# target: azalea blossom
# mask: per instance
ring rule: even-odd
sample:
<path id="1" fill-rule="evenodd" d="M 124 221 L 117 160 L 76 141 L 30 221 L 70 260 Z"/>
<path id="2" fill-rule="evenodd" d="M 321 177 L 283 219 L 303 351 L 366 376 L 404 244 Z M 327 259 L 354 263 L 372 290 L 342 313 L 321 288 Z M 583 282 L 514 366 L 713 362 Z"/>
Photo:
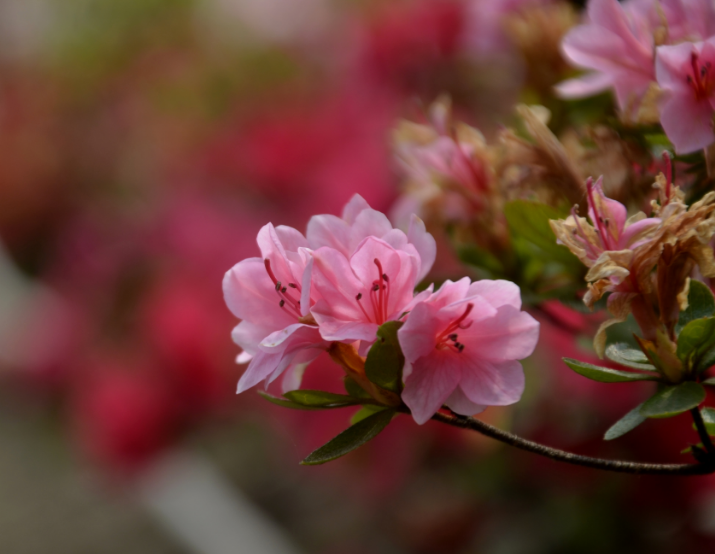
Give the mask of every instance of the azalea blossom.
<path id="1" fill-rule="evenodd" d="M 539 323 L 522 309 L 519 287 L 507 281 L 484 280 L 473 283 L 466 277 L 456 282 L 448 281 L 427 299 L 416 304 L 398 332 L 398 338 L 405 357 L 403 400 L 411 410 L 413 417 L 418 424 L 423 424 L 445 404 L 455 412 L 465 415 L 474 415 L 489 406 L 508 405 L 519 401 L 524 389 L 524 374 L 519 360 L 532 354 L 538 339 Z"/>
<path id="2" fill-rule="evenodd" d="M 641 102 L 648 99 L 648 92 L 657 90 L 652 86 L 656 79 L 655 49 L 660 46 L 687 41 L 703 40 L 715 34 L 715 7 L 710 0 L 630 0 L 620 3 L 616 0 L 591 0 L 588 5 L 588 23 L 577 27 L 567 34 L 562 44 L 563 53 L 568 60 L 578 67 L 592 71 L 580 77 L 566 81 L 556 87 L 557 92 L 564 98 L 579 98 L 589 96 L 610 89 L 614 89 L 620 109 L 628 116 L 636 115 Z"/>
<path id="3" fill-rule="evenodd" d="M 657 49 L 656 62 L 656 75 L 658 83 L 664 92 L 664 98 L 660 107 L 661 123 L 668 137 L 674 145 L 677 153 L 685 154 L 704 148 L 715 141 L 715 133 L 713 129 L 713 117 L 715 110 L 715 37 L 703 42 L 693 43 L 683 43 L 672 46 L 662 46 Z"/>
<path id="4" fill-rule="evenodd" d="M 319 326 L 321 335 L 325 340 L 352 342 L 360 340 L 368 345 L 375 341 L 378 327 L 388 321 L 396 320 L 411 309 L 414 302 L 429 294 L 429 290 L 415 297 L 414 291 L 421 262 L 416 249 L 408 244 L 404 250 L 396 249 L 382 239 L 372 236 L 365 238 L 350 258 L 336 249 L 324 247 L 313 252 L 312 269 L 312 294 L 317 299 L 310 312 Z"/>
<path id="5" fill-rule="evenodd" d="M 295 370 L 287 373 L 283 381 L 284 391 L 298 388 L 301 368 L 317 357 L 328 345 L 321 337 L 317 327 L 309 314 L 311 300 L 306 267 L 311 259 L 306 238 L 295 229 L 283 226 L 275 227 L 269 223 L 260 230 L 257 240 L 262 257 L 243 260 L 226 273 L 223 283 L 224 297 L 231 312 L 242 320 L 232 332 L 232 339 L 245 351 L 236 359 L 240 363 L 251 362 L 238 383 L 238 393 L 242 392 L 262 381 L 268 385 L 288 369 Z"/>
<path id="6" fill-rule="evenodd" d="M 576 213 L 576 205 L 566 220 L 551 220 L 550 224 L 557 238 L 557 242 L 566 246 L 588 267 L 596 266 L 604 252 L 628 252 L 636 248 L 646 240 L 648 235 L 661 223 L 659 218 L 647 218 L 641 211 L 628 219 L 626 207 L 619 202 L 605 197 L 602 186 L 602 176 L 594 184 L 590 177 L 586 182 L 588 207 L 588 216 L 591 223 Z"/>
<path id="7" fill-rule="evenodd" d="M 385 214 L 373 209 L 369 205 L 359 194 L 355 194 L 343 209 L 342 217 L 326 214 L 313 216 L 309 221 L 306 233 L 309 247 L 316 250 L 322 247 L 329 247 L 350 258 L 366 237 L 376 237 L 398 250 L 403 250 L 417 255 L 419 264 L 417 276 L 418 281 L 422 280 L 432 268 L 436 255 L 436 243 L 431 234 L 427 232 L 423 221 L 413 213 L 409 219 L 408 233 L 394 228 Z"/>

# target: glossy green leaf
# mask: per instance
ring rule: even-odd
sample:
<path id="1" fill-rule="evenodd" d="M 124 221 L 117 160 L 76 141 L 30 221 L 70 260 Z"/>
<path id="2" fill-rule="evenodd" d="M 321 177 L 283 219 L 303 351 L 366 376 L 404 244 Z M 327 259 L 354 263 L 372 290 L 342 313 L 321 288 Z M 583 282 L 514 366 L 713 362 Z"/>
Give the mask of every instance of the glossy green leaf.
<path id="1" fill-rule="evenodd" d="M 563 360 L 572 370 L 581 375 L 595 381 L 607 383 L 638 381 L 654 381 L 660 378 L 653 375 L 623 371 L 594 365 L 584 362 L 568 358 L 563 358 Z"/>
<path id="2" fill-rule="evenodd" d="M 382 410 L 386 409 L 386 406 L 372 405 L 365 405 L 360 408 L 350 419 L 350 424 L 353 425 Z"/>
<path id="3" fill-rule="evenodd" d="M 258 394 L 265 399 L 274 404 L 287 408 L 303 410 L 315 410 L 324 409 L 323 407 L 309 406 L 304 405 L 296 403 L 286 399 L 273 396 L 261 390 L 257 390 Z"/>
<path id="4" fill-rule="evenodd" d="M 688 297 L 688 308 L 680 313 L 679 321 L 675 328 L 677 334 L 689 323 L 697 319 L 713 316 L 715 313 L 715 298 L 709 288 L 704 284 L 695 280 L 691 280 Z"/>
<path id="5" fill-rule="evenodd" d="M 325 463 L 338 458 L 350 452 L 372 439 L 378 434 L 388 425 L 395 413 L 394 409 L 386 409 L 369 416 L 353 425 L 324 445 L 313 452 L 300 463 L 303 465 L 316 465 Z"/>
<path id="6" fill-rule="evenodd" d="M 548 258 L 569 265 L 580 264 L 577 258 L 564 246 L 557 244 L 555 236 L 549 224 L 550 219 L 556 220 L 565 218 L 568 214 L 564 213 L 556 208 L 541 203 L 525 200 L 514 200 L 505 205 L 504 211 L 511 233 L 535 245 L 545 253 Z"/>
<path id="7" fill-rule="evenodd" d="M 295 390 L 283 394 L 287 399 L 295 403 L 303 406 L 325 408 L 333 408 L 353 405 L 361 403 L 361 400 L 349 396 L 314 390 Z"/>
<path id="8" fill-rule="evenodd" d="M 677 353 L 678 358 L 685 364 L 687 368 L 696 372 L 703 371 L 711 365 L 710 360 L 712 359 L 711 352 L 715 347 L 715 317 L 706 317 L 691 321 L 684 326 L 678 336 Z"/>
<path id="9" fill-rule="evenodd" d="M 641 370 L 652 371 L 656 371 L 656 367 L 649 363 L 649 360 L 641 350 L 633 348 L 629 345 L 625 343 L 616 343 L 608 346 L 604 352 L 607 358 L 621 365 Z"/>
<path id="10" fill-rule="evenodd" d="M 402 386 L 402 371 L 405 359 L 398 341 L 397 332 L 404 323 L 399 321 L 390 321 L 380 326 L 377 331 L 377 339 L 368 352 L 365 364 L 365 373 L 369 380 L 382 388 L 399 394 Z"/>
<path id="11" fill-rule="evenodd" d="M 641 406 L 640 411 L 641 415 L 652 418 L 665 418 L 674 416 L 696 407 L 705 399 L 706 395 L 705 389 L 699 384 L 694 382 L 685 382 L 678 385 L 662 387 L 654 396 L 649 399 Z"/>
<path id="12" fill-rule="evenodd" d="M 705 426 L 707 431 L 710 436 L 715 436 L 715 409 L 710 407 L 705 407 L 700 410 Z M 697 430 L 697 427 L 693 423 L 693 429 Z"/>
<path id="13" fill-rule="evenodd" d="M 639 412 L 643 404 L 641 404 L 629 412 L 608 429 L 604 436 L 604 440 L 612 440 L 622 436 L 629 432 L 648 419 Z"/>

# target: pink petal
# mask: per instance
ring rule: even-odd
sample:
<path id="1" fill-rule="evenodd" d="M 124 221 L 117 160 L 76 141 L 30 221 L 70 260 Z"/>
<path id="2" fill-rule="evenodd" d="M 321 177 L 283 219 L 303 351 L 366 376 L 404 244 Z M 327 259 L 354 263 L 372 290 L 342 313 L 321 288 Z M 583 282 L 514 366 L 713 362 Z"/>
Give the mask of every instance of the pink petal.
<path id="1" fill-rule="evenodd" d="M 427 232 L 424 222 L 413 213 L 410 219 L 410 224 L 407 235 L 408 240 L 416 249 L 420 257 L 421 261 L 420 271 L 417 277 L 418 281 L 422 281 L 430 271 L 436 258 L 436 242 L 433 236 Z"/>
<path id="2" fill-rule="evenodd" d="M 713 109 L 708 101 L 697 101 L 690 95 L 674 94 L 661 105 L 661 123 L 668 137 L 674 145 L 677 154 L 687 154 L 703 148 L 715 141 L 715 136 L 712 125 Z"/>
<path id="3" fill-rule="evenodd" d="M 525 381 L 522 367 L 519 361 L 509 360 L 498 362 L 489 362 L 474 356 L 462 365 L 462 377 L 460 383 L 460 387 L 470 401 L 480 405 L 493 406 L 509 405 L 518 401 L 523 394 Z M 466 351 L 460 355 L 465 355 Z"/>
<path id="4" fill-rule="evenodd" d="M 486 406 L 477 404 L 471 401 L 462 390 L 459 385 L 452 393 L 444 403 L 452 410 L 457 413 L 462 415 L 471 416 L 475 415 L 485 410 Z"/>
<path id="5" fill-rule="evenodd" d="M 460 331 L 460 341 L 466 345 L 465 351 L 477 351 L 480 358 L 492 361 L 497 361 L 521 359 L 528 357 L 533 351 L 538 341 L 539 331 L 539 323 L 526 312 L 521 312 L 512 306 L 506 305 L 499 308 L 495 316 L 474 322 L 468 329 Z"/>
<path id="6" fill-rule="evenodd" d="M 553 87 L 560 98 L 568 99 L 588 97 L 602 92 L 610 88 L 613 84 L 613 80 L 611 75 L 605 73 L 593 72 L 577 78 L 566 80 Z"/>
<path id="7" fill-rule="evenodd" d="M 389 293 L 387 309 L 388 319 L 399 316 L 412 298 L 416 283 L 419 261 L 416 256 L 411 256 L 404 251 L 396 250 L 383 241 L 374 237 L 366 237 L 350 259 L 350 265 L 354 273 L 363 284 L 363 293 L 367 301 L 372 283 L 381 279 L 381 274 L 375 261 L 379 261 L 383 272 L 388 278 Z M 369 308 L 366 313 L 372 314 Z"/>
<path id="8" fill-rule="evenodd" d="M 436 348 L 436 335 L 447 323 L 446 319 L 440 319 L 438 315 L 438 307 L 424 301 L 413 308 L 402 327 L 398 331 L 398 340 L 406 359 L 413 362 L 424 356 L 428 355 Z"/>
<path id="9" fill-rule="evenodd" d="M 602 175 L 592 186 L 591 193 L 588 198 L 589 207 L 588 212 L 589 217 L 595 226 L 600 219 L 609 221 L 608 232 L 616 242 L 624 228 L 628 216 L 626 207 L 618 201 L 606 197 L 603 191 L 602 184 Z"/>
<path id="10" fill-rule="evenodd" d="M 430 299 L 430 303 L 437 307 L 441 308 L 464 299 L 468 294 L 470 286 L 470 280 L 468 277 L 464 277 L 456 282 L 450 280 L 446 280 L 434 295 Z"/>
<path id="11" fill-rule="evenodd" d="M 356 295 L 362 292 L 364 285 L 354 274 L 346 257 L 336 250 L 324 247 L 313 252 L 312 280 L 312 287 L 316 295 L 320 299 L 312 309 L 314 315 L 320 312 L 318 305 L 321 301 L 325 311 L 333 316 L 349 321 L 357 321 L 362 319 L 362 313 L 356 301 Z"/>
<path id="12" fill-rule="evenodd" d="M 480 295 L 496 309 L 504 305 L 510 305 L 517 309 L 521 309 L 521 301 L 520 290 L 518 286 L 510 281 L 502 280 L 491 280 L 483 279 L 472 283 L 467 292 L 467 296 Z"/>
<path id="13" fill-rule="evenodd" d="M 355 221 L 360 212 L 366 209 L 371 209 L 368 203 L 364 199 L 363 197 L 358 194 L 354 194 L 350 200 L 343 209 L 342 218 L 348 225 L 352 225 Z"/>
<path id="14" fill-rule="evenodd" d="M 295 323 L 272 333 L 264 338 L 260 343 L 260 349 L 267 352 L 282 352 L 316 345 L 323 342 L 317 326 L 309 325 Z"/>
<path id="15" fill-rule="evenodd" d="M 248 367 L 240 379 L 237 386 L 237 393 L 241 393 L 256 385 L 267 378 L 279 365 L 283 357 L 282 353 L 271 354 L 259 351 L 252 359 Z"/>
<path id="16" fill-rule="evenodd" d="M 655 72 L 657 82 L 661 89 L 673 93 L 687 95 L 692 93 L 692 87 L 687 83 L 687 78 L 690 73 L 690 66 L 691 54 L 693 51 L 693 44 L 687 42 L 672 46 L 661 46 L 656 49 Z"/>
<path id="17" fill-rule="evenodd" d="M 437 353 L 432 355 L 421 358 L 413 364 L 409 376 L 406 380 L 404 389 L 402 393 L 402 399 L 409 408 L 415 421 L 421 425 L 430 419 L 440 408 L 457 386 L 461 377 L 460 369 L 450 362 L 448 353 Z"/>
<path id="18" fill-rule="evenodd" d="M 381 237 L 392 230 L 392 226 L 386 215 L 373 209 L 368 209 L 362 211 L 358 214 L 352 227 L 353 239 L 354 243 L 351 247 L 355 248 L 364 238 L 372 236 L 377 237 Z"/>
<path id="19" fill-rule="evenodd" d="M 642 243 L 641 239 L 661 224 L 661 220 L 658 218 L 646 218 L 632 224 L 627 227 L 621 236 L 619 243 L 619 249 L 635 248 Z"/>
<path id="20" fill-rule="evenodd" d="M 273 329 L 255 325 L 251 322 L 243 320 L 232 331 L 231 336 L 233 341 L 247 353 L 251 355 L 255 354 L 259 349 L 259 345 L 262 340 L 272 333 Z M 237 362 L 242 363 L 250 360 L 243 357 L 244 362 Z"/>
<path id="21" fill-rule="evenodd" d="M 316 249 L 326 246 L 333 248 L 341 252 L 347 257 L 352 253 L 348 251 L 350 246 L 352 233 L 350 227 L 344 220 L 332 215 L 318 215 L 312 217 L 309 222 L 307 228 L 307 238 L 311 248 Z"/>
<path id="22" fill-rule="evenodd" d="M 249 258 L 240 262 L 225 274 L 223 282 L 223 290 L 226 303 L 233 314 L 242 319 L 249 320 L 258 325 L 274 329 L 280 329 L 296 321 L 287 312 L 279 307 L 279 299 L 274 286 L 266 271 L 263 260 L 259 258 Z"/>

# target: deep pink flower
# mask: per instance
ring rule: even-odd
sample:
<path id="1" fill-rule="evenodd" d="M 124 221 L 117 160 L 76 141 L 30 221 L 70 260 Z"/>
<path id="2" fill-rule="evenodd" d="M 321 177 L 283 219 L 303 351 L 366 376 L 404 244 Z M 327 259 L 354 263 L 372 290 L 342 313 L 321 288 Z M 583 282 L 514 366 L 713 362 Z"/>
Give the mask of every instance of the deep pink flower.
<path id="1" fill-rule="evenodd" d="M 307 240 L 301 233 L 293 228 L 268 224 L 260 230 L 257 240 L 263 257 L 243 260 L 226 273 L 223 283 L 224 296 L 227 304 L 232 313 L 243 320 L 233 331 L 232 339 L 245 350 L 238 358 L 240 364 L 250 360 L 250 364 L 238 383 L 238 393 L 242 392 L 263 380 L 268 385 L 289 368 L 297 371 L 288 372 L 283 381 L 283 390 L 297 389 L 300 379 L 301 364 L 306 364 L 316 358 L 327 345 L 321 338 L 317 328 L 308 318 L 311 301 L 308 273 L 304 272 L 310 259 Z"/>
<path id="2" fill-rule="evenodd" d="M 308 224 L 306 235 L 311 248 L 316 250 L 326 246 L 336 250 L 349 259 L 364 239 L 370 236 L 379 238 L 394 248 L 412 253 L 417 252 L 419 260 L 418 282 L 425 277 L 433 265 L 436 255 L 436 240 L 427 232 L 423 221 L 413 214 L 411 217 L 407 234 L 398 229 L 394 229 L 388 218 L 382 213 L 371 208 L 359 194 L 355 194 L 343 209 L 342 218 L 328 214 L 313 216 Z"/>
<path id="3" fill-rule="evenodd" d="M 375 340 L 378 327 L 387 321 L 396 320 L 405 312 L 409 310 L 415 298 L 422 298 L 425 294 L 413 296 L 420 266 L 420 257 L 416 250 L 408 244 L 404 249 L 396 249 L 385 241 L 373 236 L 364 239 L 349 259 L 340 251 L 325 246 L 313 252 L 312 273 L 312 294 L 317 300 L 311 311 L 320 328 L 320 333 L 325 340 L 336 341 L 365 341 L 370 344 Z"/>
<path id="4" fill-rule="evenodd" d="M 411 311 L 406 322 L 398 332 L 399 341 L 406 359 L 404 374 L 405 387 L 401 397 L 410 408 L 417 424 L 425 423 L 444 403 L 459 414 L 474 415 L 489 406 L 508 405 L 520 400 L 524 387 L 524 374 L 519 360 L 531 355 L 538 341 L 539 323 L 532 317 L 521 310 L 520 289 L 511 282 L 484 280 L 473 283 L 466 277 L 456 282 L 448 281 L 426 301 L 419 302 Z"/>
<path id="5" fill-rule="evenodd" d="M 668 137 L 673 143 L 678 154 L 689 153 L 703 148 L 715 141 L 715 134 L 713 130 L 713 117 L 715 110 L 715 36 L 703 42 L 693 43 L 683 43 L 673 46 L 662 46 L 657 49 L 656 60 L 656 75 L 658 83 L 665 93 L 665 98 L 660 107 L 661 123 Z"/>

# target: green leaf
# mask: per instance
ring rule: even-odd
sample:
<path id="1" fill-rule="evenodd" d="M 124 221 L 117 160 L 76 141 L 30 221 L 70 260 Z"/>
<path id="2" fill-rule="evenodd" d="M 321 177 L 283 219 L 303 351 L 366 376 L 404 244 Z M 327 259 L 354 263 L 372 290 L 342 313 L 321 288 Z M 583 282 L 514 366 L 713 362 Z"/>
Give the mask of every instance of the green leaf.
<path id="1" fill-rule="evenodd" d="M 629 412 L 608 429 L 604 436 L 604 440 L 612 440 L 622 436 L 629 432 L 648 419 L 639 412 L 643 404 L 641 404 Z"/>
<path id="2" fill-rule="evenodd" d="M 363 401 L 349 396 L 314 390 L 295 390 L 283 394 L 289 400 L 302 406 L 325 408 L 332 408 L 348 406 L 358 404 Z"/>
<path id="3" fill-rule="evenodd" d="M 300 463 L 303 465 L 315 465 L 322 464 L 340 457 L 352 451 L 373 438 L 383 430 L 389 423 L 396 411 L 392 409 L 385 409 L 361 420 L 344 431 L 327 443 L 313 452 Z"/>
<path id="4" fill-rule="evenodd" d="M 685 364 L 688 369 L 697 372 L 703 371 L 712 365 L 713 353 L 711 352 L 715 347 L 715 316 L 692 320 L 683 327 L 678 337 L 677 351 L 676 352 L 679 359 Z"/>
<path id="5" fill-rule="evenodd" d="M 636 369 L 650 371 L 656 371 L 656 367 L 649 363 L 648 359 L 641 350 L 633 348 L 626 343 L 616 343 L 608 346 L 605 351 L 606 357 L 619 364 Z"/>
<path id="6" fill-rule="evenodd" d="M 349 396 L 355 398 L 372 399 L 368 392 L 363 389 L 355 380 L 348 376 L 344 376 L 344 385 L 345 389 Z"/>
<path id="7" fill-rule="evenodd" d="M 705 389 L 699 384 L 694 382 L 685 382 L 678 385 L 662 387 L 654 396 L 649 399 L 641 406 L 640 411 L 641 415 L 652 418 L 663 418 L 672 417 L 696 407 L 705 399 L 706 395 Z"/>
<path id="8" fill-rule="evenodd" d="M 659 380 L 659 377 L 652 375 L 622 371 L 594 365 L 569 358 L 563 358 L 563 360 L 572 370 L 581 375 L 595 381 L 607 383 L 638 381 L 654 381 Z"/>
<path id="9" fill-rule="evenodd" d="M 708 435 L 715 436 L 715 409 L 710 407 L 705 407 L 700 410 Z M 693 424 L 693 429 L 697 430 L 696 424 Z"/>
<path id="10" fill-rule="evenodd" d="M 525 240 L 535 245 L 545 253 L 549 259 L 561 262 L 567 265 L 581 265 L 578 260 L 565 246 L 557 244 L 555 236 L 548 221 L 562 219 L 568 215 L 562 211 L 548 205 L 526 200 L 514 200 L 506 204 L 504 210 L 505 216 L 512 234 Z"/>
<path id="11" fill-rule="evenodd" d="M 705 385 L 709 385 L 711 386 L 715 385 L 715 377 L 711 377 L 701 382 L 701 384 Z"/>
<path id="12" fill-rule="evenodd" d="M 405 359 L 398 341 L 397 332 L 404 323 L 399 321 L 390 321 L 380 326 L 377 331 L 377 339 L 368 352 L 365 364 L 365 373 L 370 381 L 387 390 L 399 394 L 402 386 L 402 371 Z"/>
<path id="13" fill-rule="evenodd" d="M 360 408 L 350 419 L 350 424 L 353 425 L 382 410 L 386 409 L 386 406 L 372 405 L 365 405 Z"/>
<path id="14" fill-rule="evenodd" d="M 712 316 L 715 314 L 715 298 L 709 288 L 704 284 L 699 281 L 691 280 L 688 296 L 688 308 L 680 313 L 680 317 L 675 329 L 677 334 L 689 323 L 694 320 Z"/>
<path id="15" fill-rule="evenodd" d="M 281 398 L 276 397 L 269 394 L 261 390 L 257 390 L 258 394 L 265 399 L 274 404 L 284 407 L 293 409 L 306 410 L 316 410 L 323 409 L 322 407 L 308 406 L 300 404 Z"/>

